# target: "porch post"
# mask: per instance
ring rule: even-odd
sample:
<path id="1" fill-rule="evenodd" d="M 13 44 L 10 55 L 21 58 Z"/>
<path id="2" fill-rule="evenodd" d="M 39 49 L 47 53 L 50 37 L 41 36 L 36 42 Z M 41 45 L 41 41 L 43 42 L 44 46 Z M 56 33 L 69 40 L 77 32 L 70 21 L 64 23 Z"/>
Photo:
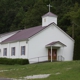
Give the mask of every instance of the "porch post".
<path id="1" fill-rule="evenodd" d="M 52 45 L 51 47 L 51 63 L 52 61 Z"/>

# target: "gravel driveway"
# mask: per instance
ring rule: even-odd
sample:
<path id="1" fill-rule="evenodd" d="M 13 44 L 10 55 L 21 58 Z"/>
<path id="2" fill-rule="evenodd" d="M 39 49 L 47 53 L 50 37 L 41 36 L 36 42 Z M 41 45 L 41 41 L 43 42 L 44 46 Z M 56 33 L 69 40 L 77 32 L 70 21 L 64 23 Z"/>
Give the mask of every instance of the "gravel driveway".
<path id="1" fill-rule="evenodd" d="M 12 80 L 12 79 L 0 78 L 0 80 Z"/>

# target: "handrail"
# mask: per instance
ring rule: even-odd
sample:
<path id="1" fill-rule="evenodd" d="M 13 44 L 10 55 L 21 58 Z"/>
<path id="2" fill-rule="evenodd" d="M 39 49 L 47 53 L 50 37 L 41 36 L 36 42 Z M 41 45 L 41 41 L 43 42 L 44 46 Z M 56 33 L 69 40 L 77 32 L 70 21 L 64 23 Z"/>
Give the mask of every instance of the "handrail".
<path id="1" fill-rule="evenodd" d="M 45 59 L 44 58 L 44 62 L 45 60 L 48 61 L 48 57 L 49 56 L 41 56 L 39 57 L 30 58 L 29 61 L 31 62 L 38 63 L 42 61 L 40 59 L 45 57 L 46 59 L 47 57 L 47 60 Z M 35 62 L 35 60 L 36 60 L 36 61 Z"/>
<path id="2" fill-rule="evenodd" d="M 32 59 L 44 57 L 49 57 L 47 56 L 41 56 L 39 57 L 29 58 Z"/>
<path id="3" fill-rule="evenodd" d="M 58 56 L 58 61 L 64 61 L 65 59 L 62 55 L 60 56 Z"/>
<path id="4" fill-rule="evenodd" d="M 37 63 L 42 62 L 49 61 L 48 58 L 48 54 L 47 56 L 43 56 L 31 58 L 28 60 L 32 63 Z M 58 56 L 57 60 L 60 61 L 64 61 L 66 59 L 61 55 L 59 56 Z"/>

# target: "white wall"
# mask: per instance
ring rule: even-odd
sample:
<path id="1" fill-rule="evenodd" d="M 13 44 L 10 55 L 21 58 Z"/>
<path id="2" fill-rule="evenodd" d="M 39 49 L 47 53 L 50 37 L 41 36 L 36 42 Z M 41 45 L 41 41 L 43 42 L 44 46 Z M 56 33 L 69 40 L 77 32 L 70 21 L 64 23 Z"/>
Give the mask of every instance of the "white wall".
<path id="1" fill-rule="evenodd" d="M 17 42 L 5 44 L 2 44 L 1 46 L 1 50 L 0 57 L 13 58 L 27 58 L 28 56 L 28 43 L 27 45 L 26 41 L 19 41 Z M 25 54 L 26 55 L 21 55 L 21 46 L 25 46 L 26 49 Z M 15 56 L 11 56 L 11 48 L 14 47 L 15 47 Z M 3 48 L 7 48 L 7 56 L 3 56 Z"/>
<path id="2" fill-rule="evenodd" d="M 46 46 L 46 45 L 54 41 L 59 41 L 66 45 L 66 47 L 62 47 L 58 49 L 57 54 L 57 58 L 60 54 L 61 55 L 65 58 L 65 61 L 68 61 L 73 60 L 73 54 L 74 42 L 67 36 L 56 27 L 53 26 L 55 25 L 51 25 L 51 26 L 45 29 L 41 32 L 35 35 L 34 37 L 30 38 L 29 43 L 28 41 L 29 45 L 29 56 L 28 57 L 29 59 L 42 56 L 48 56 L 48 49 L 44 47 Z M 48 58 L 49 57 L 45 58 L 48 59 Z M 44 60 L 43 57 L 42 60 Z"/>
<path id="3" fill-rule="evenodd" d="M 48 25 L 53 22 L 56 24 L 57 24 L 57 17 L 56 16 L 52 17 L 48 16 L 46 17 L 42 17 L 42 25 L 43 27 Z"/>
<path id="4" fill-rule="evenodd" d="M 16 31 L 8 33 L 0 34 L 0 42 L 1 42 L 10 37 L 18 32 L 19 31 Z M 2 47 L 0 43 L 0 51 Z M 0 57 L 1 55 L 1 50 L 0 52 Z"/>

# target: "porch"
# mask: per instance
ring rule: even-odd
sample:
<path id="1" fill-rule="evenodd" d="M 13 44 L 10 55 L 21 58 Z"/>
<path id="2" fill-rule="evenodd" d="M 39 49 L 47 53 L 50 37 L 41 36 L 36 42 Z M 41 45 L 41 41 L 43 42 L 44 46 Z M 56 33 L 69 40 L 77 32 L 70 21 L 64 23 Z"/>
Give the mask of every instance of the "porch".
<path id="1" fill-rule="evenodd" d="M 58 49 L 59 51 L 61 47 L 66 47 L 66 45 L 59 41 L 56 41 L 52 42 L 46 45 L 46 47 L 48 50 L 48 60 L 52 62 L 55 61 L 63 61 L 64 59 L 63 55 L 58 56 L 57 53 L 58 55 Z"/>

